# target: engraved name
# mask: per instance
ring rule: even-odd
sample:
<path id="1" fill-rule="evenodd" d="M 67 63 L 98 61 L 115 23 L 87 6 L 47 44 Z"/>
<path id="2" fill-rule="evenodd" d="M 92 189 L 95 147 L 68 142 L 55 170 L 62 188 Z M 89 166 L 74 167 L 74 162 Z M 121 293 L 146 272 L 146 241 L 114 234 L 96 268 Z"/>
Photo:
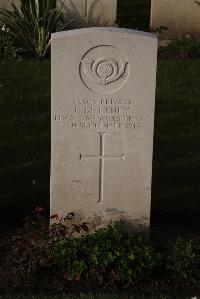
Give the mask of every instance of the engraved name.
<path id="1" fill-rule="evenodd" d="M 141 116 L 132 114 L 134 110 L 132 106 L 132 102 L 131 99 L 123 98 L 119 99 L 113 98 L 103 98 L 97 101 L 96 99 L 92 98 L 74 98 L 70 109 L 70 113 L 59 113 L 55 114 L 54 119 L 57 122 L 61 122 L 63 128 L 83 128 L 114 129 L 139 129 L 142 125 L 142 124 L 148 120 L 148 117 Z"/>

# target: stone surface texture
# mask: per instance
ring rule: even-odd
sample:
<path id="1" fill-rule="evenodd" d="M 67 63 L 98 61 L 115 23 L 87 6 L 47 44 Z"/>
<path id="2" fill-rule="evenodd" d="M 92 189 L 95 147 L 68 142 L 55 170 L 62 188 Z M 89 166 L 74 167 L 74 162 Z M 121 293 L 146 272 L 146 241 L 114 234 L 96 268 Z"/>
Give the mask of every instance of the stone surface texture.
<path id="1" fill-rule="evenodd" d="M 200 35 L 200 7 L 197 5 L 195 0 L 152 0 L 151 13 L 151 26 L 155 29 L 161 27 L 159 26 L 164 26 L 168 27 L 168 30 L 164 31 L 162 35 L 164 37 L 171 37 L 181 35 Z"/>
<path id="2" fill-rule="evenodd" d="M 157 39 L 154 35 L 132 30 L 109 28 L 90 28 L 52 34 L 52 138 L 51 161 L 51 215 L 57 215 L 64 218 L 69 212 L 74 212 L 77 217 L 78 221 L 87 220 L 93 228 L 121 221 L 136 230 L 148 230 L 150 218 L 151 188 L 153 141 L 155 94 L 157 54 Z"/>
<path id="3" fill-rule="evenodd" d="M 58 7 L 64 3 L 62 10 L 69 18 L 73 20 L 72 24 L 73 28 L 89 27 L 96 26 L 94 27 L 109 26 L 114 26 L 116 21 L 117 13 L 117 0 L 62 0 L 57 0 Z"/>

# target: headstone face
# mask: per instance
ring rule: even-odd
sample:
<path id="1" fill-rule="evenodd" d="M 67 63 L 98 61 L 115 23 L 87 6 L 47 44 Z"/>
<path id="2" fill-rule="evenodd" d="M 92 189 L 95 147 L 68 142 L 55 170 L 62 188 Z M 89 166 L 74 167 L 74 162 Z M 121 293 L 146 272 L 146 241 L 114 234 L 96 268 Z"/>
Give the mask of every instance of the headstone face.
<path id="1" fill-rule="evenodd" d="M 197 4 L 195 0 L 152 0 L 151 13 L 151 27 L 155 29 L 161 26 L 166 26 L 169 30 L 164 31 L 162 35 L 167 37 L 171 37 L 181 35 L 194 34 L 200 35 L 200 8 Z"/>
<path id="2" fill-rule="evenodd" d="M 117 0 L 62 0 L 57 0 L 57 4 L 59 8 L 63 3 L 62 9 L 65 14 L 71 19 L 73 19 L 72 24 L 74 28 L 89 27 L 109 26 L 113 26 L 115 24 L 117 15 Z"/>
<path id="3" fill-rule="evenodd" d="M 52 34 L 52 126 L 51 215 L 57 215 L 64 218 L 68 213 L 74 212 L 77 218 L 92 223 L 92 228 L 121 221 L 135 230 L 148 230 L 150 215 L 152 158 L 156 75 L 157 53 L 157 40 L 154 35 L 131 30 L 110 28 L 90 28 Z"/>

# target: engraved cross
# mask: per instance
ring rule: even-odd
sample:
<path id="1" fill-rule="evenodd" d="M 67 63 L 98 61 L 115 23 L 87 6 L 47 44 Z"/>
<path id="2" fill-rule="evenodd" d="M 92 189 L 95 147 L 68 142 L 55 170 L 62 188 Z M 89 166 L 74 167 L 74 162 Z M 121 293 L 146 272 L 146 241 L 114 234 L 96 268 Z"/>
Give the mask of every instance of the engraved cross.
<path id="1" fill-rule="evenodd" d="M 98 202 L 102 202 L 103 201 L 104 185 L 104 160 L 107 159 L 119 159 L 123 161 L 124 162 L 125 155 L 123 154 L 119 156 L 117 156 L 105 155 L 105 149 L 104 151 L 105 145 L 105 141 L 106 133 L 104 132 L 99 132 L 100 138 L 100 155 L 84 155 L 80 154 L 80 161 L 82 161 L 84 159 L 99 159 L 99 198 Z"/>

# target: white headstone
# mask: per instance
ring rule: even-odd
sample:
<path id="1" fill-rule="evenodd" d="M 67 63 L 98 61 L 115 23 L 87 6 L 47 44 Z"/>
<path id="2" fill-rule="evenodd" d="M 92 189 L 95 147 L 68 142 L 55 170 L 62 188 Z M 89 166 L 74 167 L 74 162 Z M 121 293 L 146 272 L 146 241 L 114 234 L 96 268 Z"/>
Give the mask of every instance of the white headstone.
<path id="1" fill-rule="evenodd" d="M 151 187 L 155 92 L 157 55 L 157 38 L 151 34 L 131 30 L 110 28 L 90 28 L 52 34 L 52 143 L 51 194 L 51 215 L 57 215 L 64 218 L 69 212 L 74 212 L 79 219 L 83 219 L 96 226 L 122 221 L 135 229 L 148 229 L 150 217 Z"/>
<path id="2" fill-rule="evenodd" d="M 74 28 L 87 27 L 97 26 L 95 27 L 103 26 L 114 26 L 116 21 L 117 13 L 117 0 L 62 0 L 57 0 L 58 7 L 63 4 L 62 9 L 65 14 L 71 19 L 73 20 L 72 24 Z"/>
<path id="3" fill-rule="evenodd" d="M 169 29 L 163 32 L 163 36 L 171 37 L 179 35 L 188 35 L 186 34 L 196 35 L 194 34 L 200 35 L 200 8 L 197 4 L 195 0 L 152 0 L 151 9 L 151 27 L 155 29 L 161 26 L 165 26 Z"/>

